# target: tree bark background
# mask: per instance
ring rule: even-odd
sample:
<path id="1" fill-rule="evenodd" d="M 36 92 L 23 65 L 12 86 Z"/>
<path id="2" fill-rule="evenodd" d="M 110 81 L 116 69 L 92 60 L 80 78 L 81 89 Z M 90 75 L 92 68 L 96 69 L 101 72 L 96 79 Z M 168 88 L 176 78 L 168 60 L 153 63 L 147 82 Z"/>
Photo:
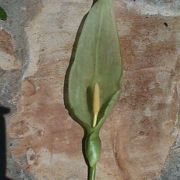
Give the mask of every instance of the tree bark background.
<path id="1" fill-rule="evenodd" d="M 78 28 L 83 17 L 91 7 L 92 1 L 86 0 L 0 0 L 0 5 L 7 10 L 8 18 L 7 22 L 1 22 L 0 39 L 0 104 L 11 109 L 11 113 L 6 116 L 7 138 L 7 176 L 16 180 L 26 179 L 31 180 L 84 180 L 87 176 L 87 169 L 81 150 L 81 143 L 83 132 L 80 126 L 72 120 L 64 106 L 63 97 L 63 91 L 64 79 L 71 55 L 73 46 Z M 102 144 L 102 155 L 97 167 L 97 180 L 151 180 L 155 179 L 168 180 L 178 180 L 180 176 L 180 148 L 179 123 L 180 83 L 180 2 L 176 0 L 133 0 L 115 0 L 114 2 L 117 25 L 123 58 L 124 70 L 122 93 L 119 101 L 101 132 Z"/>

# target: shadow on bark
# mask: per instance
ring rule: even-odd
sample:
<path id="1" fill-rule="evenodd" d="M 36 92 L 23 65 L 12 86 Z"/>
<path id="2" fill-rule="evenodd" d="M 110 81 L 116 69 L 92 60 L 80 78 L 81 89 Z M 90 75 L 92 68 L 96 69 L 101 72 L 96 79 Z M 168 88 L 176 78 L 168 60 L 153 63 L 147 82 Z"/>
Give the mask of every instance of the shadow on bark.
<path id="1" fill-rule="evenodd" d="M 6 177 L 6 151 L 7 153 L 6 146 L 6 125 L 4 115 L 8 114 L 9 112 L 10 114 L 10 109 L 2 106 L 0 104 L 0 180 L 10 180 L 10 179 Z"/>

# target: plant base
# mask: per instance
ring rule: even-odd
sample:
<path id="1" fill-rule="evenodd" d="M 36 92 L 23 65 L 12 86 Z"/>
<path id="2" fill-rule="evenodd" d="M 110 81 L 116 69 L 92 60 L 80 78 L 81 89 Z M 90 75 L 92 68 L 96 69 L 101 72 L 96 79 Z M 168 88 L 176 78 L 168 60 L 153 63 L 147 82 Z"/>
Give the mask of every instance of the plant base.
<path id="1" fill-rule="evenodd" d="M 95 180 L 96 172 L 96 166 L 92 167 L 89 167 L 88 172 L 88 180 Z"/>

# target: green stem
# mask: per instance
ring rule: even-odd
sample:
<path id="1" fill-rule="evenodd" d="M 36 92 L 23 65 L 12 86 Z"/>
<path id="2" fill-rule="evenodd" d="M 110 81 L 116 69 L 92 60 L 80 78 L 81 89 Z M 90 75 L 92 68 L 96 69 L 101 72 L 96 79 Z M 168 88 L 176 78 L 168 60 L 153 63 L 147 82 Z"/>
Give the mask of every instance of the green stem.
<path id="1" fill-rule="evenodd" d="M 92 167 L 89 167 L 88 174 L 88 180 L 95 180 L 96 172 L 96 166 Z"/>

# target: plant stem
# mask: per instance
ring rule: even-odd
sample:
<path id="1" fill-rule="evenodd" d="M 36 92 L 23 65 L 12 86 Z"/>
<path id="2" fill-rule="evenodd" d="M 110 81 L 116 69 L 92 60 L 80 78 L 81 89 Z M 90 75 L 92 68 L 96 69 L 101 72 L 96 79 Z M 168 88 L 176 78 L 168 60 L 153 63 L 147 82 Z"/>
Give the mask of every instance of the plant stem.
<path id="1" fill-rule="evenodd" d="M 96 166 L 92 167 L 89 167 L 88 174 L 88 180 L 95 180 L 96 170 Z"/>

